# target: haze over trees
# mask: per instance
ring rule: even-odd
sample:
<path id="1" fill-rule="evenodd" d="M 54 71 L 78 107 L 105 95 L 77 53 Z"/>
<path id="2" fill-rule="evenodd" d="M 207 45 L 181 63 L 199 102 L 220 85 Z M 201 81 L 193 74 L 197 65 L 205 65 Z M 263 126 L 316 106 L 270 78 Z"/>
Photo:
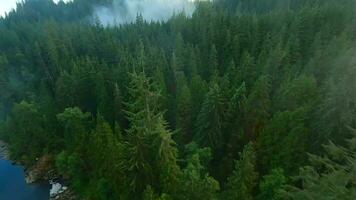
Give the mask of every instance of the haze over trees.
<path id="1" fill-rule="evenodd" d="M 11 158 L 29 166 L 35 164 L 37 158 L 49 154 L 53 159 L 53 166 L 81 199 L 150 199 L 239 199 L 243 200 L 314 199 L 356 199 L 356 151 L 355 133 L 356 123 L 356 2 L 352 0 L 223 0 L 196 2 L 196 8 L 191 17 L 176 13 L 166 21 L 152 22 L 138 14 L 134 23 L 106 26 L 92 18 L 96 6 L 110 6 L 113 0 L 76 0 L 72 2 L 55 4 L 50 0 L 25 0 L 4 18 L 0 18 L 0 138 L 10 144 Z"/>

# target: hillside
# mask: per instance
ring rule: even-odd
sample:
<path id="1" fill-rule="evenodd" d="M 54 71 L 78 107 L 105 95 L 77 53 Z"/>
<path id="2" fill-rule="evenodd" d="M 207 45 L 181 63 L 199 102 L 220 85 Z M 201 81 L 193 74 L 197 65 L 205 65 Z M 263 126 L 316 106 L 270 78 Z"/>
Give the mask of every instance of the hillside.
<path id="1" fill-rule="evenodd" d="M 356 2 L 352 0 L 228 0 L 204 1 L 184 4 L 178 13 L 164 1 L 153 5 L 139 3 L 142 13 L 130 18 L 137 8 L 125 0 L 77 0 L 55 4 L 50 0 L 26 0 L 0 21 L 0 139 L 9 144 L 10 157 L 28 166 L 35 165 L 37 158 L 50 154 L 53 159 L 54 167 L 80 199 L 202 199 L 276 200 L 281 199 L 356 199 L 356 145 L 355 141 L 356 115 Z"/>

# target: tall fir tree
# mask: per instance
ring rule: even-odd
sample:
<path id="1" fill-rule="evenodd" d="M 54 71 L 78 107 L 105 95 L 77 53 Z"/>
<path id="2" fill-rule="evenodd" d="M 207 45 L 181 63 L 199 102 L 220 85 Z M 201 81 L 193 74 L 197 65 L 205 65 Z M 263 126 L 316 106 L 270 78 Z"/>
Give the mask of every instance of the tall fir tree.
<path id="1" fill-rule="evenodd" d="M 237 200 L 235 199 L 249 200 L 253 199 L 254 194 L 253 193 L 256 186 L 257 185 L 258 175 L 256 168 L 256 153 L 252 144 L 250 143 L 245 146 L 243 151 L 240 155 L 240 160 L 235 162 L 235 168 L 232 174 L 228 179 L 227 188 L 225 195 L 225 199 Z"/>

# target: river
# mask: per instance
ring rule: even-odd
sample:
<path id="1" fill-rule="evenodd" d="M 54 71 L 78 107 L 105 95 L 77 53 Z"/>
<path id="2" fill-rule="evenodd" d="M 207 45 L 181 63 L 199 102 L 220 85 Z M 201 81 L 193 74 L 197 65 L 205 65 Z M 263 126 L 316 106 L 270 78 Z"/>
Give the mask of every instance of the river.
<path id="1" fill-rule="evenodd" d="M 25 184 L 25 174 L 22 166 L 12 165 L 10 161 L 2 159 L 0 155 L 0 200 L 48 200 L 49 198 L 50 184 Z"/>

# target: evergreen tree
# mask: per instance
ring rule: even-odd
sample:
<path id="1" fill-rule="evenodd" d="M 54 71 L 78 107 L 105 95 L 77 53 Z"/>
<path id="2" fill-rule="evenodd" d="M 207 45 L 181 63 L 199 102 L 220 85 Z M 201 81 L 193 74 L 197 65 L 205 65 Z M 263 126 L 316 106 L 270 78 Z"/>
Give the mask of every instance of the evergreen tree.
<path id="1" fill-rule="evenodd" d="M 196 120 L 202 107 L 206 93 L 208 89 L 206 82 L 198 75 L 194 75 L 191 80 L 190 85 L 191 96 L 192 102 L 192 116 L 193 120 Z"/>
<path id="2" fill-rule="evenodd" d="M 238 158 L 238 152 L 241 152 L 243 150 L 243 146 L 247 143 L 247 139 L 243 129 L 245 112 L 246 100 L 246 86 L 244 82 L 234 91 L 232 98 L 231 96 L 228 104 L 228 108 L 226 116 L 227 126 L 226 131 L 227 133 L 224 152 L 224 157 L 221 166 L 220 170 L 222 174 L 221 176 L 225 179 L 232 171 L 234 167 L 234 160 Z"/>
<path id="3" fill-rule="evenodd" d="M 177 138 L 179 144 L 183 145 L 187 144 L 191 141 L 192 137 L 193 122 L 192 115 L 192 101 L 191 92 L 188 86 L 188 84 L 185 75 L 182 73 L 180 73 L 177 78 L 177 89 L 176 110 L 176 130 L 178 130 L 178 133 L 176 134 Z"/>
<path id="4" fill-rule="evenodd" d="M 247 128 L 246 133 L 250 139 L 254 139 L 258 135 L 262 128 L 266 123 L 269 116 L 270 102 L 270 85 L 268 77 L 262 75 L 257 81 L 250 94 L 248 95 L 246 105 L 246 109 L 247 117 L 246 115 L 247 124 Z"/>
<path id="5" fill-rule="evenodd" d="M 310 165 L 300 169 L 299 175 L 295 177 L 295 181 L 301 183 L 294 185 L 287 185 L 283 193 L 285 198 L 292 199 L 313 199 L 317 198 L 326 199 L 342 199 L 349 200 L 356 198 L 355 175 L 355 166 L 356 162 L 355 157 L 355 135 L 353 138 L 347 141 L 347 147 L 338 146 L 331 142 L 324 146 L 325 154 L 320 156 L 316 155 L 310 155 Z M 354 136 L 355 130 L 352 130 Z"/>
<path id="6" fill-rule="evenodd" d="M 166 127 L 166 123 L 162 118 L 162 114 L 159 110 L 158 102 L 159 96 L 153 85 L 146 77 L 143 73 L 138 74 L 135 72 L 131 74 L 131 82 L 129 90 L 132 100 L 127 106 L 126 113 L 130 123 L 130 127 L 127 131 L 128 136 L 124 151 L 125 158 L 122 163 L 123 168 L 126 175 L 127 183 L 130 187 L 125 189 L 129 196 L 139 198 L 148 185 L 154 187 L 156 192 L 160 192 L 159 185 L 163 192 L 174 192 L 174 184 L 177 180 L 179 175 L 179 168 L 176 163 L 177 150 L 175 147 L 175 143 L 171 138 L 171 134 Z"/>
<path id="7" fill-rule="evenodd" d="M 157 112 L 157 106 L 158 98 L 157 93 L 153 92 L 152 85 L 142 72 L 140 75 L 135 72 L 131 74 L 131 81 L 129 91 L 131 102 L 126 104 L 127 108 L 126 113 L 131 126 L 127 131 L 127 141 L 124 150 L 125 159 L 122 162 L 126 176 L 128 186 L 125 191 L 130 195 L 134 195 L 137 199 L 145 189 L 147 185 L 154 185 L 154 168 L 153 164 L 154 156 L 150 146 L 152 139 L 156 120 L 158 119 Z"/>
<path id="8" fill-rule="evenodd" d="M 115 124 L 115 129 L 118 130 L 118 128 L 123 127 L 126 123 L 126 122 L 123 110 L 124 109 L 123 100 L 123 95 L 119 88 L 118 84 L 115 84 L 114 90 L 113 92 L 113 96 L 114 100 L 113 101 L 114 113 L 114 117 L 115 123 L 116 121 L 118 126 L 117 128 Z M 118 131 L 121 132 L 121 130 Z"/>
<path id="9" fill-rule="evenodd" d="M 210 200 L 217 199 L 217 193 L 220 189 L 219 184 L 216 180 L 207 173 L 207 165 L 211 158 L 210 148 L 205 148 L 199 149 L 196 143 L 192 143 L 186 146 L 187 154 L 187 162 L 186 166 L 183 170 L 183 175 L 180 183 L 179 184 L 180 191 L 178 195 L 177 194 L 178 199 L 208 199 Z"/>
<path id="10" fill-rule="evenodd" d="M 89 122 L 90 114 L 88 113 L 83 113 L 79 108 L 75 107 L 73 108 L 66 108 L 63 113 L 58 114 L 57 117 L 60 122 L 61 122 L 63 130 L 63 137 L 66 149 L 70 151 L 73 151 L 79 148 L 83 150 L 86 139 L 87 131 L 89 127 Z"/>
<path id="11" fill-rule="evenodd" d="M 11 117 L 7 121 L 7 130 L 11 130 L 11 135 L 9 135 L 11 144 L 12 144 L 11 149 L 12 154 L 11 155 L 14 159 L 18 159 L 22 162 L 29 164 L 33 164 L 38 157 L 42 154 L 45 149 L 41 149 L 41 147 L 46 148 L 48 144 L 50 139 L 52 139 L 50 135 L 45 128 L 46 119 L 40 114 L 39 110 L 36 104 L 26 102 L 26 100 L 14 105 L 11 113 Z"/>
<path id="12" fill-rule="evenodd" d="M 225 196 L 228 199 L 237 199 L 248 200 L 253 199 L 253 191 L 257 184 L 258 174 L 256 170 L 256 154 L 254 149 L 251 143 L 250 143 L 245 146 L 243 151 L 240 155 L 240 160 L 235 162 L 235 168 L 232 175 L 228 179 L 227 188 Z"/>
<path id="13" fill-rule="evenodd" d="M 109 125 L 103 118 L 102 116 L 98 115 L 96 124 L 96 128 L 92 132 L 89 139 L 88 158 L 89 156 L 91 170 L 90 175 L 91 179 L 91 183 L 95 189 L 94 190 L 92 195 L 97 199 L 113 199 L 118 198 L 119 192 L 122 186 L 121 185 L 123 175 L 119 167 L 119 163 L 121 159 L 121 151 L 122 145 L 121 141 L 117 141 L 120 136 L 114 134 Z"/>
<path id="14" fill-rule="evenodd" d="M 294 172 L 298 169 L 299 163 L 303 163 L 305 161 L 307 140 L 309 131 L 306 127 L 306 111 L 303 107 L 292 112 L 288 111 L 276 114 L 262 132 L 257 140 L 258 141 L 259 157 L 259 163 L 261 170 L 265 172 L 277 167 L 280 167 L 285 170 L 287 174 Z"/>
<path id="15" fill-rule="evenodd" d="M 206 96 L 205 100 L 203 104 L 200 112 L 197 119 L 195 140 L 199 142 L 202 146 L 209 147 L 213 149 L 218 149 L 221 147 L 223 139 L 223 134 L 222 132 L 224 116 L 224 106 L 223 104 L 219 86 L 217 84 L 213 84 Z"/>
<path id="16" fill-rule="evenodd" d="M 256 199 L 265 200 L 277 200 L 282 199 L 281 193 L 285 183 L 287 181 L 282 169 L 278 168 L 271 170 L 271 172 L 263 177 L 263 179 L 260 183 L 259 188 L 259 194 Z"/>
<path id="17" fill-rule="evenodd" d="M 211 80 L 214 73 L 218 72 L 218 65 L 217 50 L 215 45 L 212 45 L 209 53 L 208 62 L 206 62 L 206 66 L 207 65 L 202 73 L 202 77 L 203 77 L 205 81 L 206 79 L 207 81 Z"/>

